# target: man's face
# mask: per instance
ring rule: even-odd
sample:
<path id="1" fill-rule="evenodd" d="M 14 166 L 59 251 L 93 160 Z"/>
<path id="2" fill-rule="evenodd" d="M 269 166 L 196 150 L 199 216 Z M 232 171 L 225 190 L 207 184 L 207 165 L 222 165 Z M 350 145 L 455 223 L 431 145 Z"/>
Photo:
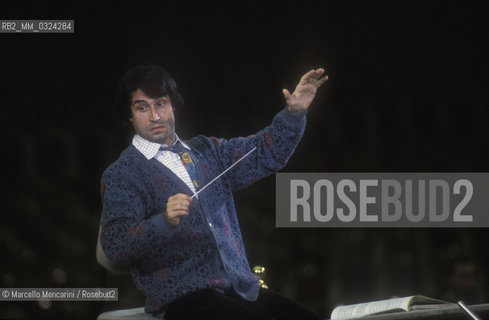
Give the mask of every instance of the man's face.
<path id="1" fill-rule="evenodd" d="M 130 119 L 137 134 L 146 140 L 157 143 L 162 144 L 172 145 L 175 139 L 175 122 L 172 104 L 168 96 L 161 97 L 153 99 L 153 98 L 148 97 L 142 90 L 138 89 L 132 94 L 131 105 L 132 116 Z"/>

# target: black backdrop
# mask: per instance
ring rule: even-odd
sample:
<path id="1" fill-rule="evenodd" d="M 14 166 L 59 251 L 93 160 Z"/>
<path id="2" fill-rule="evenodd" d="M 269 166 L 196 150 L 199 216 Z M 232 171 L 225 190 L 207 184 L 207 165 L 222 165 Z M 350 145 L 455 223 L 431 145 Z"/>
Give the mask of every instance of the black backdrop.
<path id="1" fill-rule="evenodd" d="M 487 172 L 488 116 L 488 11 L 481 5 L 442 1 L 406 2 L 281 2 L 213 4 L 177 4 L 160 1 L 156 4 L 123 2 L 116 6 L 72 4 L 55 8 L 41 4 L 2 4 L 1 19 L 75 19 L 75 34 L 0 34 L 2 177 L 2 222 L 0 226 L 0 287 L 119 287 L 119 303 L 73 302 L 38 302 L 0 303 L 0 318 L 23 318 L 90 319 L 103 310 L 142 306 L 144 301 L 127 276 L 106 275 L 95 262 L 95 247 L 101 208 L 99 190 L 100 175 L 131 140 L 113 113 L 117 81 L 128 67 L 152 62 L 164 66 L 176 78 L 187 105 L 176 112 L 177 131 L 184 139 L 199 133 L 225 137 L 250 134 L 264 127 L 284 104 L 281 88 L 293 89 L 301 74 L 313 67 L 325 66 L 330 79 L 319 93 L 309 113 L 305 137 L 283 172 Z M 489 279 L 488 239 L 486 229 L 329 229 L 275 229 L 275 181 L 272 176 L 235 195 L 250 264 L 266 265 L 269 286 L 303 303 L 327 317 L 336 304 L 415 294 L 474 303 L 487 302 Z"/>

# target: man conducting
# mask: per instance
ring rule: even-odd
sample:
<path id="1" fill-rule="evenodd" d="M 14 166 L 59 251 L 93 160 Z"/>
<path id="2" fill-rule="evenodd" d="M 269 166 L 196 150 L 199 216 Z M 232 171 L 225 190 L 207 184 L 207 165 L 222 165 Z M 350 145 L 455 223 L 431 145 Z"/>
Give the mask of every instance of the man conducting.
<path id="1" fill-rule="evenodd" d="M 102 175 L 102 192 L 103 206 L 101 239 L 103 249 L 111 262 L 129 266 L 135 284 L 146 296 L 145 311 L 169 320 L 208 319 L 322 319 L 318 315 L 289 299 L 268 289 L 260 288 L 258 277 L 251 271 L 247 260 L 234 205 L 232 193 L 282 168 L 291 156 L 303 133 L 306 121 L 305 115 L 318 89 L 327 79 L 322 69 L 311 70 L 302 76 L 293 93 L 283 89 L 286 107 L 275 116 L 271 125 L 252 136 L 227 139 L 199 136 L 183 141 L 176 135 L 174 109 L 183 106 L 183 100 L 171 75 L 159 66 L 142 66 L 129 69 L 120 82 L 120 108 L 133 125 L 135 133 L 131 144 Z M 237 164 L 212 183 L 206 185 L 233 164 Z"/>

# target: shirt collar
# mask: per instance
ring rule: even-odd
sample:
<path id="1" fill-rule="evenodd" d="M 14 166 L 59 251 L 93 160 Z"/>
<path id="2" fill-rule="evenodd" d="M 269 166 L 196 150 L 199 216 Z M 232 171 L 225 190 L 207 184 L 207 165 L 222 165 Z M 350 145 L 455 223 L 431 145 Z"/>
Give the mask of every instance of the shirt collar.
<path id="1" fill-rule="evenodd" d="M 160 147 L 164 146 L 169 147 L 165 144 L 160 144 L 149 141 L 136 134 L 133 138 L 132 142 L 133 146 L 145 156 L 148 160 L 156 156 L 157 152 L 159 151 Z M 191 148 L 186 144 L 175 134 L 175 141 L 172 147 L 176 144 L 179 143 L 185 148 L 189 150 L 191 150 Z"/>

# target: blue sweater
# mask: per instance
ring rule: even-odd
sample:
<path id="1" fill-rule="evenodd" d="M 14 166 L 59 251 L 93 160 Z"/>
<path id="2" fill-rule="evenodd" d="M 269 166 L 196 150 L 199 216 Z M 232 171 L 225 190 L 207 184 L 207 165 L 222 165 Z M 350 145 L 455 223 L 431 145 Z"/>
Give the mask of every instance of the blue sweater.
<path id="1" fill-rule="evenodd" d="M 276 115 L 271 125 L 255 135 L 227 140 L 197 136 L 185 142 L 191 147 L 191 155 L 196 164 L 200 185 L 203 186 L 256 146 L 255 151 L 203 191 L 192 202 L 188 216 L 183 217 L 179 225 L 173 226 L 166 221 L 165 214 L 166 204 L 169 197 L 177 193 L 193 194 L 189 188 L 170 170 L 154 158 L 148 160 L 131 144 L 119 157 L 102 175 L 103 212 L 102 217 L 102 246 L 107 256 L 113 263 L 129 265 L 135 285 L 146 295 L 146 312 L 155 312 L 176 299 L 189 293 L 208 288 L 226 289 L 231 287 L 244 298 L 251 301 L 256 300 L 259 288 L 258 279 L 251 271 L 247 260 L 234 205 L 232 193 L 282 168 L 292 154 L 303 133 L 305 125 L 305 114 L 295 114 L 284 109 Z"/>

